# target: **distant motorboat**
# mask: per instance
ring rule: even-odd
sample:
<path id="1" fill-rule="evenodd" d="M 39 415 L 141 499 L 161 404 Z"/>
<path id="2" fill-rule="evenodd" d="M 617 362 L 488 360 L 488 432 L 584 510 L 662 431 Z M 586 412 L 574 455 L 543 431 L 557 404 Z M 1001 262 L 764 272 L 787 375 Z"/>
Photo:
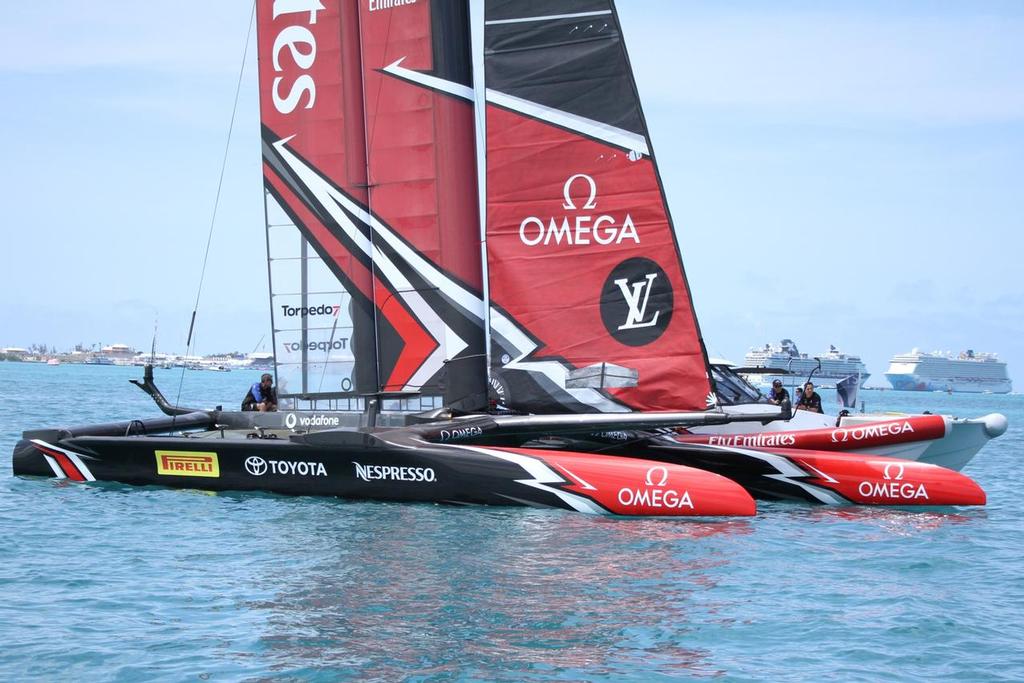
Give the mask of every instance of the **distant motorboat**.
<path id="1" fill-rule="evenodd" d="M 47 365 L 52 366 L 57 366 L 61 365 L 61 361 L 56 358 L 52 358 L 47 361 Z"/>

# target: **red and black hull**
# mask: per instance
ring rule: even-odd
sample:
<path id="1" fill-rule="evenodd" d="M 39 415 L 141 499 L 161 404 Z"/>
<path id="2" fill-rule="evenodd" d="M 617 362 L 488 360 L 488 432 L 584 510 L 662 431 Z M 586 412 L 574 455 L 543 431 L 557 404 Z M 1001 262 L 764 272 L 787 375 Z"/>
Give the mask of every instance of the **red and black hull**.
<path id="1" fill-rule="evenodd" d="M 14 449 L 13 466 L 15 475 L 54 477 L 80 481 L 102 481 L 223 491 L 257 490 L 295 495 L 317 495 L 369 500 L 550 507 L 595 514 L 654 516 L 726 516 L 755 514 L 755 503 L 742 487 L 725 478 L 703 470 L 634 458 L 516 448 L 497 448 L 417 442 L 412 432 L 394 429 L 394 440 L 353 431 L 329 431 L 287 438 L 222 438 L 212 431 L 203 438 L 179 436 L 75 436 L 51 442 L 38 438 L 24 438 Z"/>
<path id="2" fill-rule="evenodd" d="M 623 433 L 627 440 L 616 442 L 607 435 L 558 435 L 547 438 L 528 433 L 530 417 L 509 422 L 487 417 L 379 430 L 333 429 L 303 433 L 257 426 L 169 435 L 152 433 L 192 421 L 199 428 L 203 412 L 174 418 L 60 430 L 29 431 L 14 449 L 14 474 L 214 490 L 257 490 L 296 495 L 323 495 L 357 499 L 551 507 L 598 514 L 694 516 L 754 514 L 753 498 L 839 505 L 850 504 L 920 506 L 985 504 L 985 492 L 967 476 L 938 466 L 869 454 L 789 449 L 760 449 L 688 443 L 653 434 Z M 217 413 L 217 422 L 248 419 L 287 423 L 288 419 Z M 123 437 L 133 427 L 144 433 Z"/>

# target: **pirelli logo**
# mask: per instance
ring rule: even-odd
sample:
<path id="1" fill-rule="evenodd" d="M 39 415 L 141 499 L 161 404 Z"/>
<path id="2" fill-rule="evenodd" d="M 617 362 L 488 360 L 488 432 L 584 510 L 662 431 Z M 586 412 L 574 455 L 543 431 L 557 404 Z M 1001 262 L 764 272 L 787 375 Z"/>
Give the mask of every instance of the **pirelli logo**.
<path id="1" fill-rule="evenodd" d="M 196 477 L 207 477 L 218 478 L 220 474 L 218 455 L 214 452 L 176 451 L 163 451 L 157 450 L 155 454 L 157 462 L 157 474 L 162 475 Z"/>

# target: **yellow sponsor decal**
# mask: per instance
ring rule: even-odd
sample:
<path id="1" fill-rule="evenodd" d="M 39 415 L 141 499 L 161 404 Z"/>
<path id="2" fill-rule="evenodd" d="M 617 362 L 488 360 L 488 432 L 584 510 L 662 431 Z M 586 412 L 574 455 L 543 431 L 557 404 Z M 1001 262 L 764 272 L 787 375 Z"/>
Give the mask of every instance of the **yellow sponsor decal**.
<path id="1" fill-rule="evenodd" d="M 218 478 L 220 474 L 218 455 L 214 452 L 178 451 L 163 451 L 157 450 L 155 454 L 157 462 L 157 472 L 161 475 L 196 477 L 209 477 Z"/>

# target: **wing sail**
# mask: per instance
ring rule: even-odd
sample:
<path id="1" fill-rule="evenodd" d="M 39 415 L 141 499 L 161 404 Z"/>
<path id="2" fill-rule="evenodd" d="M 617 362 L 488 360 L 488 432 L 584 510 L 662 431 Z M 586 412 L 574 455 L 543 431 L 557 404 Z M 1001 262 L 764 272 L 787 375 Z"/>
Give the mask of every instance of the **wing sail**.
<path id="1" fill-rule="evenodd" d="M 385 3 L 260 0 L 258 4 L 261 110 L 265 183 L 268 194 L 268 252 L 278 380 L 283 396 L 315 397 L 390 392 L 425 394 L 469 410 L 485 407 L 486 395 L 479 244 L 471 100 L 437 92 L 417 81 L 431 78 L 466 88 L 469 81 L 468 27 L 460 2 Z M 386 68 L 396 63 L 415 79 L 397 77 Z"/>
<path id="2" fill-rule="evenodd" d="M 456 93 L 469 89 L 471 78 L 467 12 L 464 2 L 422 1 L 414 3 L 361 3 L 359 11 L 367 137 L 369 204 L 375 250 L 374 263 L 382 288 L 376 293 L 384 320 L 378 327 L 382 390 L 444 393 L 446 404 L 476 410 L 486 406 L 486 369 L 484 361 L 481 256 L 478 241 L 477 197 L 473 187 L 476 178 L 472 102 Z"/>
<path id="3" fill-rule="evenodd" d="M 356 223 L 339 198 L 364 207 L 367 202 L 365 132 L 362 111 L 362 87 L 358 55 L 357 6 L 354 1 L 328 5 L 313 1 L 284 3 L 261 0 L 257 4 L 259 65 L 264 181 L 267 194 L 267 240 L 274 347 L 279 390 L 282 398 L 354 394 L 374 391 L 378 387 L 373 276 L 366 229 Z"/>
<path id="4" fill-rule="evenodd" d="M 608 0 L 567 0 L 556 4 L 523 0 L 484 0 L 485 14 L 472 28 L 482 32 L 486 108 L 481 112 L 486 130 L 486 232 L 490 303 L 491 381 L 497 400 L 510 408 L 535 413 L 700 410 L 713 403 L 704 350 L 675 235 L 613 3 Z"/>

